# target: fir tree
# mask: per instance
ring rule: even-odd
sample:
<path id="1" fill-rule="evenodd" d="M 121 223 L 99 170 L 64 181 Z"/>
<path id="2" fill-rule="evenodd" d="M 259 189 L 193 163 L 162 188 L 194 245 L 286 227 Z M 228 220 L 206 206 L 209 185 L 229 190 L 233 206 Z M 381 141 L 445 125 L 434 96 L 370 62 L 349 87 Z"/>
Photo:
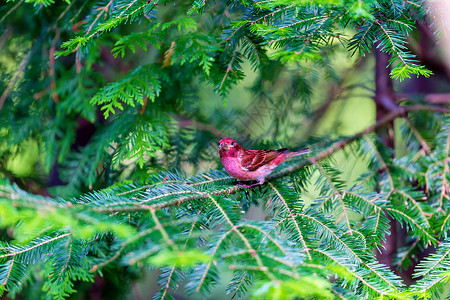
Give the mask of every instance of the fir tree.
<path id="1" fill-rule="evenodd" d="M 442 35 L 436 21 L 440 14 L 425 0 L 362 0 L 178 1 L 117 0 L 85 1 L 28 0 L 7 2 L 0 9 L 0 59 L 1 76 L 0 119 L 0 295 L 14 296 L 40 289 L 42 297 L 62 299 L 93 288 L 101 275 L 123 293 L 145 269 L 159 269 L 158 290 L 153 299 L 171 299 L 177 292 L 206 296 L 218 285 L 227 285 L 228 298 L 283 299 L 427 299 L 439 294 L 449 279 L 450 253 L 450 135 L 448 75 L 443 75 L 440 58 L 417 50 L 417 39 L 428 37 L 431 44 Z M 257 148 L 287 146 L 293 149 L 309 146 L 314 150 L 310 155 L 285 162 L 258 188 L 248 190 L 238 185 L 218 164 L 217 140 L 228 135 L 245 142 L 243 146 Z M 318 134 L 326 112 L 339 101 L 363 93 L 375 103 L 376 119 L 373 125 L 352 135 Z M 234 88 L 252 73 L 256 77 L 249 89 L 254 99 L 244 110 L 233 110 L 226 106 Z M 423 82 L 441 82 L 438 93 L 402 93 L 400 83 L 417 76 Z M 220 108 L 205 113 L 200 93 L 209 87 L 219 96 Z M 342 166 L 357 158 L 369 167 L 359 178 L 349 179 Z M 23 177 L 11 165 L 25 157 L 27 152 L 29 173 Z M 324 101 L 313 103 L 314 94 L 323 86 L 323 77 L 330 88 Z M 249 219 L 247 211 L 257 205 L 264 210 L 265 220 Z M 358 78 L 374 59 L 375 79 Z M 336 58 L 344 52 L 353 63 L 344 71 Z M 225 269 L 233 275 L 230 281 L 223 274 Z M 393 255 L 383 248 L 394 247 Z M 404 269 L 414 270 L 411 277 Z"/>

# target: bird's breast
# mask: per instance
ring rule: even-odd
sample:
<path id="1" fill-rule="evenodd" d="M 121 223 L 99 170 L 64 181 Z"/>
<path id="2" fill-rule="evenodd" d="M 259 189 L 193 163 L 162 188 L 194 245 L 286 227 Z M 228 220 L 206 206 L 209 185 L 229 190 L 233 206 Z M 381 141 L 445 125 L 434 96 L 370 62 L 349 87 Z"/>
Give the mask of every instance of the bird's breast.
<path id="1" fill-rule="evenodd" d="M 239 180 L 246 181 L 255 180 L 254 176 L 252 176 L 252 172 L 248 172 L 243 169 L 242 168 L 239 159 L 235 157 L 221 157 L 221 161 L 223 166 L 229 175 Z"/>
<path id="2" fill-rule="evenodd" d="M 276 168 L 276 165 L 270 164 L 264 165 L 256 170 L 254 171 L 249 171 L 242 168 L 241 163 L 239 158 L 231 157 L 221 157 L 221 161 L 225 169 L 230 176 L 239 180 L 244 181 L 250 181 L 255 180 L 260 181 L 273 171 L 274 168 Z"/>

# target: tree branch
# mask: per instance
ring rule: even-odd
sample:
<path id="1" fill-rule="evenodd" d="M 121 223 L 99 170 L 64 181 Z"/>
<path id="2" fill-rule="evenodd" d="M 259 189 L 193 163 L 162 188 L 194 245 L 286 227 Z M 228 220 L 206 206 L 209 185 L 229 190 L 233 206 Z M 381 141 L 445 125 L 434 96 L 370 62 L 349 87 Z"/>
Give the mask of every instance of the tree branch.
<path id="1" fill-rule="evenodd" d="M 375 131 L 383 126 L 399 117 L 404 115 L 410 112 L 419 111 L 432 111 L 446 114 L 450 113 L 450 109 L 442 107 L 437 106 L 433 106 L 421 105 L 419 104 L 410 106 L 402 107 L 401 106 L 387 114 L 373 125 L 362 131 L 352 136 L 337 142 L 327 149 L 323 151 L 317 155 L 310 158 L 305 162 L 302 162 L 296 165 L 294 165 L 279 172 L 274 175 L 268 177 L 268 181 L 269 180 L 277 179 L 293 172 L 301 168 L 315 163 L 322 160 L 348 145 L 349 144 L 365 135 Z"/>
<path id="2" fill-rule="evenodd" d="M 226 136 L 226 134 L 217 128 L 212 125 L 199 122 L 198 122 L 194 120 L 188 119 L 180 115 L 178 115 L 173 117 L 177 119 L 177 124 L 180 128 L 193 126 L 199 130 L 207 131 L 210 132 L 219 138 L 222 138 Z"/>
<path id="3" fill-rule="evenodd" d="M 450 93 L 429 93 L 425 94 L 417 93 L 396 93 L 396 102 L 399 103 L 406 101 L 412 98 L 419 97 L 423 97 L 424 101 L 429 104 L 440 105 L 450 105 Z"/>
<path id="4" fill-rule="evenodd" d="M 437 106 L 420 105 L 404 106 L 400 106 L 395 110 L 388 113 L 374 124 L 366 129 L 352 136 L 337 142 L 325 150 L 314 156 L 297 164 L 292 165 L 281 170 L 267 177 L 267 181 L 275 180 L 285 176 L 305 167 L 316 163 L 330 156 L 339 150 L 344 148 L 352 142 L 368 134 L 373 132 L 391 122 L 397 118 L 404 116 L 408 113 L 418 111 L 431 111 L 441 113 L 450 113 L 450 108 L 448 108 Z M 175 198 L 163 203 L 151 204 L 145 203 L 136 203 L 132 206 L 112 207 L 89 207 L 89 209 L 99 212 L 123 212 L 149 210 L 157 210 L 176 205 L 190 201 L 204 199 L 216 195 L 224 195 L 233 194 L 240 190 L 245 189 L 240 186 L 231 186 L 211 192 L 203 192 L 199 191 L 197 195 L 189 195 Z"/>
<path id="5" fill-rule="evenodd" d="M 6 100 L 13 89 L 15 85 L 20 78 L 20 77 L 23 73 L 31 57 L 31 55 L 34 49 L 34 45 L 28 52 L 23 59 L 17 70 L 13 76 L 7 87 L 4 91 L 0 98 L 0 110 L 1 110 Z"/>

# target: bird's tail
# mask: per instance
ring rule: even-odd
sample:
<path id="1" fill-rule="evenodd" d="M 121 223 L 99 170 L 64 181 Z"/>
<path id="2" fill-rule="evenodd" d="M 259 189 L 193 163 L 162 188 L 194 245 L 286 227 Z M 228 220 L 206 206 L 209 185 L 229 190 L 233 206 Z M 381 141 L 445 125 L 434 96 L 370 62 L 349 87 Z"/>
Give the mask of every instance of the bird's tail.
<path id="1" fill-rule="evenodd" d="M 309 153 L 312 151 L 308 148 L 303 148 L 305 149 L 302 149 L 288 153 L 288 157 L 290 157 L 288 158 L 298 156 L 304 154 Z"/>

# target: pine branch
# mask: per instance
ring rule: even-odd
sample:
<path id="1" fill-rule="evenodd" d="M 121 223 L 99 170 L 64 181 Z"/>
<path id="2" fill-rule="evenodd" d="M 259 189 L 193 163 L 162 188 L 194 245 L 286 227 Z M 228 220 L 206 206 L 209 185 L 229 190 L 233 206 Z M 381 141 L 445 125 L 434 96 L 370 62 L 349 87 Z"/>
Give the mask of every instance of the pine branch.
<path id="1" fill-rule="evenodd" d="M 67 234 L 63 234 L 53 237 L 54 238 L 44 239 L 43 241 L 36 243 L 32 246 L 28 247 L 10 248 L 11 249 L 4 248 L 1 250 L 5 250 L 9 252 L 9 253 L 1 255 L 0 254 L 0 259 L 13 256 L 14 257 L 43 246 L 49 243 L 51 243 L 60 239 L 70 236 L 71 233 L 65 233 Z"/>
<path id="2" fill-rule="evenodd" d="M 2 94 L 0 98 L 0 111 L 1 111 L 6 100 L 14 87 L 18 81 L 25 70 L 36 47 L 37 42 L 36 44 L 32 46 L 32 49 L 28 51 L 28 52 L 24 57 L 21 63 L 16 71 L 13 76 L 8 85 Z"/>
<path id="3" fill-rule="evenodd" d="M 268 177 L 268 180 L 272 180 L 280 178 L 289 174 L 308 165 L 316 163 L 330 156 L 339 150 L 344 148 L 352 142 L 362 137 L 383 127 L 387 124 L 393 120 L 406 114 L 406 113 L 418 111 L 431 111 L 443 113 L 450 113 L 450 109 L 443 107 L 436 106 L 418 105 L 414 105 L 410 106 L 402 106 L 398 107 L 398 109 L 387 114 L 373 125 L 362 131 L 352 136 L 337 142 L 327 149 L 318 154 L 314 156 L 309 158 L 307 162 L 303 162 L 296 165 L 293 165 Z"/>
<path id="4" fill-rule="evenodd" d="M 431 226 L 428 220 L 428 217 L 430 217 L 430 214 L 425 213 L 421 207 L 419 203 L 417 203 L 413 197 L 407 193 L 401 190 L 394 189 L 393 193 L 398 193 L 410 200 L 420 213 L 421 218 L 426 224 L 426 228 L 430 228 Z"/>
<path id="5" fill-rule="evenodd" d="M 248 223 L 240 225 L 240 227 L 245 228 L 250 228 L 256 230 L 264 235 L 264 237 L 269 239 L 273 244 L 277 246 L 278 249 L 282 251 L 283 254 L 287 255 L 288 253 L 284 247 L 277 241 L 265 231 L 260 228 L 256 226 L 251 223 Z"/>
<path id="6" fill-rule="evenodd" d="M 273 281 L 275 279 L 272 274 L 268 272 L 267 268 L 263 263 L 259 255 L 256 250 L 254 250 L 247 238 L 238 230 L 239 226 L 238 226 L 233 223 L 228 215 L 219 204 L 213 197 L 209 195 L 208 197 L 214 204 L 224 217 L 231 227 L 231 231 L 236 233 L 244 243 L 248 250 L 252 255 L 256 261 L 257 264 L 266 275 L 267 277 Z"/>
<path id="7" fill-rule="evenodd" d="M 197 200 L 204 199 L 216 195 L 222 195 L 233 194 L 243 189 L 241 186 L 228 186 L 223 188 L 219 188 L 209 192 L 198 191 L 189 187 L 189 185 L 183 184 L 188 189 L 176 190 L 167 190 L 168 192 L 145 198 L 141 203 L 137 202 L 133 203 L 128 201 L 121 203 L 113 203 L 99 207 L 85 207 L 97 212 L 119 212 L 136 211 L 154 209 L 158 210 L 163 208 Z M 306 166 L 316 163 L 330 156 L 337 151 L 347 146 L 352 142 L 382 127 L 396 118 L 404 115 L 409 112 L 425 110 L 425 111 L 450 112 L 447 108 L 419 105 L 400 107 L 397 110 L 390 113 L 373 125 L 366 129 L 352 136 L 335 143 L 327 149 L 303 162 L 297 163 L 275 172 L 267 178 L 268 182 L 298 171 Z M 230 176 L 225 176 L 212 181 L 213 182 L 224 181 L 229 180 Z M 146 204 L 148 202 L 153 202 L 159 199 L 159 203 Z M 206 184 L 211 182 L 208 180 L 197 185 Z M 168 187 L 178 188 L 178 186 L 172 185 L 165 185 Z M 184 194 L 187 196 L 177 197 L 172 197 Z M 162 201 L 165 198 L 169 199 Z"/>
<path id="8" fill-rule="evenodd" d="M 363 276 L 360 276 L 354 272 L 350 271 L 352 270 L 347 270 L 351 275 L 352 276 L 356 278 L 366 286 L 370 289 L 374 291 L 379 295 L 383 296 L 386 295 L 386 292 L 379 288 L 374 286 L 367 281 L 365 280 Z M 313 249 L 313 251 L 317 252 L 323 255 L 341 267 L 345 269 L 348 269 L 347 265 L 339 261 L 339 260 L 332 256 L 327 252 L 319 249 Z"/>
<path id="9" fill-rule="evenodd" d="M 337 195 L 337 199 L 338 198 L 342 208 L 342 214 L 345 218 L 346 222 L 346 225 L 351 236 L 352 234 L 353 236 L 353 230 L 350 224 L 350 220 L 348 214 L 347 215 L 347 210 L 345 206 L 344 200 L 340 190 L 338 189 L 326 172 L 320 165 L 316 163 L 315 165 L 320 171 L 320 172 L 325 178 L 335 192 L 330 197 L 330 198 L 334 196 L 335 195 Z"/>
<path id="10" fill-rule="evenodd" d="M 397 209 L 388 207 L 384 209 L 387 210 L 389 214 L 395 218 L 395 219 L 404 221 L 407 225 L 412 227 L 419 231 L 421 233 L 420 236 L 429 244 L 436 244 L 437 242 L 435 238 L 426 230 L 427 229 L 422 228 L 427 226 L 422 226 L 422 224 L 419 224 L 415 219 L 403 212 Z"/>
<path id="11" fill-rule="evenodd" d="M 295 5 L 293 3 L 292 5 L 282 6 L 279 8 L 256 19 L 250 22 L 253 24 L 270 17 L 275 17 L 273 16 L 279 13 L 287 10 L 295 7 Z M 263 2 L 259 2 L 255 4 L 257 5 L 261 5 L 262 3 Z M 265 6 L 261 6 L 262 9 Z"/>
<path id="12" fill-rule="evenodd" d="M 406 253 L 399 253 L 399 256 L 402 254 L 402 256 L 399 262 L 398 263 L 399 266 L 404 266 L 405 268 L 408 267 L 404 264 L 411 260 L 411 257 L 413 257 L 413 250 L 417 247 L 418 243 L 420 240 L 418 237 L 412 244 L 412 245 L 408 247 Z"/>
<path id="13" fill-rule="evenodd" d="M 97 8 L 97 9 L 99 12 L 96 16 L 94 20 L 91 24 L 86 31 L 85 35 L 89 34 L 93 27 L 95 25 L 102 15 L 107 13 L 109 9 L 113 2 L 113 0 L 111 0 L 103 7 Z"/>
<path id="14" fill-rule="evenodd" d="M 411 129 L 413 133 L 422 146 L 425 152 L 425 153 L 430 154 L 431 152 L 430 148 L 426 141 L 425 140 L 414 126 L 410 120 L 409 118 L 405 118 L 406 121 L 408 125 Z"/>
<path id="15" fill-rule="evenodd" d="M 61 268 L 61 270 L 59 274 L 59 277 L 61 277 L 63 273 L 67 268 L 71 259 L 72 255 L 72 242 L 70 238 L 68 240 L 69 245 L 70 243 L 67 258 L 67 259 L 64 264 L 63 268 Z"/>
<path id="16" fill-rule="evenodd" d="M 446 194 L 450 193 L 450 184 L 447 179 L 447 175 L 450 171 L 449 163 L 444 163 L 444 168 L 442 176 L 442 182 L 440 195 L 439 202 L 439 206 L 438 210 L 442 209 L 444 197 L 446 196 L 447 198 L 450 197 Z M 449 127 L 448 132 L 446 146 L 445 150 L 446 154 L 446 157 L 449 158 L 450 156 L 450 129 Z M 447 159 L 447 161 L 450 161 L 450 159 Z"/>
<path id="17" fill-rule="evenodd" d="M 302 231 L 301 232 L 300 226 L 295 219 L 295 214 L 290 209 L 285 199 L 284 198 L 274 186 L 270 181 L 268 185 L 272 188 L 279 198 L 283 203 L 284 208 L 286 211 L 291 220 L 295 226 L 298 236 L 303 248 L 306 252 L 309 259 L 311 259 L 311 255 L 308 247 L 305 242 Z"/>
<path id="18" fill-rule="evenodd" d="M 246 271 L 240 272 L 235 272 L 235 276 L 230 283 L 229 287 L 227 289 L 227 293 L 232 293 L 230 292 L 234 291 L 234 295 L 232 296 L 233 300 L 235 297 L 240 298 L 242 297 L 245 292 L 247 292 L 246 286 L 249 285 L 252 279 L 249 274 L 249 272 L 245 270 Z"/>
<path id="19" fill-rule="evenodd" d="M 304 218 L 320 225 L 320 228 L 326 229 L 326 235 L 330 237 L 329 242 L 334 244 L 347 254 L 354 260 L 359 264 L 370 270 L 374 274 L 381 280 L 387 284 L 390 287 L 397 289 L 398 279 L 393 282 L 383 274 L 380 271 L 382 270 L 377 267 L 375 267 L 365 261 L 367 256 L 367 254 L 362 255 L 355 252 L 358 247 L 353 247 L 349 246 L 349 244 L 336 234 L 336 230 L 334 230 L 322 222 L 316 217 L 310 215 L 304 214 L 297 214 L 298 217 Z M 383 270 L 384 273 L 388 270 Z M 393 274 L 389 274 L 390 277 Z"/>
<path id="20" fill-rule="evenodd" d="M 225 74 L 224 74 L 222 79 L 218 88 L 219 91 L 221 91 L 223 87 L 225 82 L 227 79 L 228 75 L 230 72 L 234 72 L 233 69 L 234 62 L 236 58 L 239 54 L 238 51 L 239 45 L 236 45 L 236 46 L 232 54 L 232 57 L 230 61 L 227 66 Z"/>
<path id="21" fill-rule="evenodd" d="M 442 281 L 448 277 L 448 272 L 450 248 L 450 244 L 446 241 L 440 245 L 437 250 L 438 253 L 432 254 L 419 264 L 416 269 L 414 276 L 415 278 L 422 277 L 412 289 L 419 290 L 424 293 L 430 291 L 436 292 L 435 286 L 436 287 L 442 286 Z"/>
<path id="22" fill-rule="evenodd" d="M 151 227 L 153 228 L 150 228 L 140 232 L 127 240 L 121 243 L 121 245 L 119 249 L 116 253 L 107 260 L 101 263 L 94 265 L 89 272 L 93 273 L 99 269 L 100 269 L 111 263 L 120 257 L 120 256 L 126 248 L 128 246 L 140 239 L 156 231 L 158 229 L 155 227 Z"/>
<path id="23" fill-rule="evenodd" d="M 6 286 L 8 283 L 9 277 L 10 279 L 11 271 L 13 268 L 15 260 L 15 256 L 13 256 L 13 258 L 8 262 L 10 265 L 7 272 L 6 276 L 4 280 L 1 284 L 1 285 Z"/>
<path id="24" fill-rule="evenodd" d="M 166 285 L 163 288 L 163 290 L 160 299 L 165 299 L 166 295 L 167 294 L 170 287 L 171 280 L 176 268 L 174 267 L 172 267 L 170 271 Z"/>
<path id="25" fill-rule="evenodd" d="M 164 228 L 161 224 L 156 214 L 154 209 L 150 209 L 151 214 L 156 226 L 155 228 L 160 232 L 165 242 L 173 248 L 173 250 L 178 250 L 178 247 L 174 242 L 169 236 Z"/>
<path id="26" fill-rule="evenodd" d="M 15 10 L 24 2 L 18 2 L 6 12 L 0 20 L 0 24 L 3 23 L 4 20 Z"/>
<path id="27" fill-rule="evenodd" d="M 394 191 L 395 189 L 393 180 L 390 172 L 387 166 L 387 164 L 384 160 L 381 154 L 377 148 L 372 142 L 370 139 L 365 136 L 364 135 L 364 139 L 371 147 L 381 165 L 381 167 L 385 172 L 388 178 L 390 187 L 390 192 Z"/>
<path id="28" fill-rule="evenodd" d="M 215 257 L 218 250 L 222 243 L 234 230 L 233 226 L 232 228 L 223 234 L 215 244 L 215 245 L 211 253 L 210 252 L 211 257 Z M 205 268 L 195 290 L 196 292 L 200 292 L 202 288 L 212 264 L 214 264 L 213 263 L 212 259 L 205 267 Z"/>

